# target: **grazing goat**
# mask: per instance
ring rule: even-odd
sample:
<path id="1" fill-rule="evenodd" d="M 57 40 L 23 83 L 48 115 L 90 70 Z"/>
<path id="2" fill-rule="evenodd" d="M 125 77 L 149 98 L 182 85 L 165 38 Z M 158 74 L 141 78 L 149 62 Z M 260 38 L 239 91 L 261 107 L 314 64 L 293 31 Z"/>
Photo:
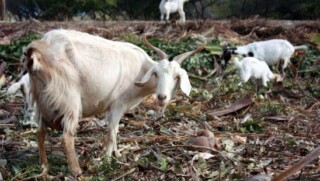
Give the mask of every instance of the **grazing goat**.
<path id="1" fill-rule="evenodd" d="M 30 90 L 29 74 L 27 73 L 24 75 L 23 75 L 21 79 L 17 82 L 13 84 L 8 88 L 7 93 L 8 95 L 15 94 L 19 89 L 22 93 L 24 98 L 24 118 L 27 119 L 34 120 L 35 110 L 35 104 L 33 104 L 32 97 Z"/>
<path id="2" fill-rule="evenodd" d="M 291 68 L 295 69 L 292 71 L 296 72 L 296 68 L 294 68 L 290 62 L 290 58 L 297 49 L 305 49 L 308 47 L 304 46 L 294 46 L 289 42 L 286 40 L 278 39 L 274 39 L 272 40 L 271 40 L 256 42 L 251 43 L 244 46 L 239 46 L 235 48 L 228 48 L 224 50 L 222 57 L 222 59 L 226 62 L 231 59 L 231 54 L 236 54 L 241 55 L 245 57 L 254 57 L 262 61 L 265 61 L 269 66 L 277 64 L 281 61 L 283 61 L 282 70 L 283 75 L 284 73 L 284 69 L 290 64 Z"/>
<path id="3" fill-rule="evenodd" d="M 155 93 L 157 98 L 156 102 L 161 106 L 166 106 L 174 94 L 176 87 L 180 86 L 181 90 L 188 95 L 192 89 L 186 71 L 180 67 L 180 63 L 189 56 L 201 50 L 201 48 L 176 56 L 173 61 L 169 61 L 166 54 L 158 48 L 154 47 L 144 38 L 145 44 L 156 52 L 162 60 L 158 62 L 154 61 L 140 48 L 130 43 L 107 40 L 97 36 L 70 30 L 53 30 L 46 33 L 42 39 L 29 44 L 25 52 L 24 65 L 30 76 L 31 91 L 34 100 L 37 104 L 36 117 L 38 124 L 37 136 L 38 140 L 40 161 L 43 173 L 48 173 L 48 163 L 44 144 L 47 127 L 63 130 L 62 140 L 69 165 L 74 175 L 82 174 L 75 151 L 74 141 L 79 118 L 92 116 L 97 114 L 106 113 L 106 119 L 108 123 L 109 134 L 103 138 L 104 150 L 109 157 L 114 151 L 116 156 L 120 156 L 116 142 L 116 137 L 119 127 L 119 121 L 123 114 L 136 106 L 148 95 Z"/>
<path id="4" fill-rule="evenodd" d="M 161 15 L 161 22 L 164 18 L 164 15 L 166 15 L 166 19 L 168 22 L 170 14 L 170 13 L 179 12 L 180 17 L 180 21 L 183 23 L 185 23 L 186 19 L 185 17 L 185 13 L 183 9 L 184 3 L 189 0 L 161 0 L 159 7 Z"/>
<path id="5" fill-rule="evenodd" d="M 267 87 L 267 82 L 271 80 L 282 81 L 282 79 L 280 75 L 272 73 L 265 61 L 261 61 L 253 57 L 247 57 L 241 60 L 241 63 L 237 57 L 234 58 L 234 63 L 238 70 L 240 76 L 243 82 L 247 82 L 250 78 L 257 79 L 261 79 L 262 81 L 263 86 Z"/>

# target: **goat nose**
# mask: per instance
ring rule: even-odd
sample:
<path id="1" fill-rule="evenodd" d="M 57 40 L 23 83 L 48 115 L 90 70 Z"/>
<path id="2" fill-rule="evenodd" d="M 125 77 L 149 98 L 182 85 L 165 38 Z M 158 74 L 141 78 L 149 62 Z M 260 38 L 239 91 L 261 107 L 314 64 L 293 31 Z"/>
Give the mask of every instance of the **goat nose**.
<path id="1" fill-rule="evenodd" d="M 166 99 L 166 95 L 162 94 L 160 94 L 156 97 L 158 97 L 158 100 L 165 100 Z"/>

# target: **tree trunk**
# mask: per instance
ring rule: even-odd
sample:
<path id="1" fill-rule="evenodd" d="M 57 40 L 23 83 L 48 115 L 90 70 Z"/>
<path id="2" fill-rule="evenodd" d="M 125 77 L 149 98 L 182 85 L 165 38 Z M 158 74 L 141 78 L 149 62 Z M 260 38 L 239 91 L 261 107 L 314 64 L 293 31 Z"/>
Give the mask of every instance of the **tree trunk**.
<path id="1" fill-rule="evenodd" d="M 5 0 L 0 0 L 0 20 L 4 20 L 5 16 L 6 7 L 5 3 L 6 5 Z"/>

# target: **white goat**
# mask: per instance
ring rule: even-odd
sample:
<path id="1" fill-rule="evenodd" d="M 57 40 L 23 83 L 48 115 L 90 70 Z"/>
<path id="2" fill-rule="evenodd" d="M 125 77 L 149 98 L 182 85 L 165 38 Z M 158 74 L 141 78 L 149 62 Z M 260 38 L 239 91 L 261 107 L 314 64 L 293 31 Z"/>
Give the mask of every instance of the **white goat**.
<path id="1" fill-rule="evenodd" d="M 166 15 L 166 19 L 168 22 L 170 14 L 171 13 L 178 12 L 180 16 L 180 21 L 183 23 L 185 23 L 186 19 L 185 17 L 185 13 L 183 9 L 184 3 L 189 0 L 161 0 L 159 7 L 161 15 L 161 22 L 164 18 L 164 15 Z"/>
<path id="2" fill-rule="evenodd" d="M 266 62 L 262 61 L 259 60 L 253 57 L 247 57 L 241 60 L 240 62 L 236 56 L 234 59 L 234 63 L 238 70 L 239 75 L 243 82 L 247 82 L 250 78 L 257 79 L 261 79 L 264 86 L 267 87 L 267 82 L 271 80 L 282 81 L 282 79 L 280 75 L 272 73 Z"/>
<path id="3" fill-rule="evenodd" d="M 28 73 L 24 75 L 23 75 L 21 79 L 17 82 L 13 84 L 8 88 L 7 93 L 9 95 L 15 94 L 19 89 L 22 93 L 24 98 L 24 118 L 27 119 L 34 120 L 35 110 L 35 104 L 33 104 L 32 100 L 32 96 L 30 90 L 29 74 Z"/>
<path id="4" fill-rule="evenodd" d="M 180 85 L 181 90 L 188 95 L 192 89 L 188 77 L 187 72 L 181 68 L 179 64 L 186 58 L 200 50 L 200 48 L 196 50 L 184 53 L 175 57 L 173 61 L 169 62 L 165 53 L 150 44 L 144 39 L 147 46 L 148 46 L 157 52 L 162 60 L 158 62 L 153 61 L 142 49 L 130 43 L 107 40 L 97 36 L 70 30 L 54 30 L 45 34 L 41 40 L 35 41 L 28 45 L 25 54 L 24 65 L 30 74 L 31 91 L 34 99 L 37 104 L 36 118 L 38 122 L 38 130 L 37 134 L 41 167 L 45 174 L 48 170 L 48 163 L 44 143 L 46 132 L 46 127 L 58 128 L 63 129 L 63 134 L 62 138 L 68 162 L 73 174 L 77 175 L 81 174 L 81 170 L 79 166 L 74 147 L 74 137 L 76 133 L 76 128 L 80 117 L 87 117 L 106 112 L 107 116 L 109 133 L 103 140 L 104 150 L 109 157 L 114 150 L 116 156 L 120 156 L 116 143 L 116 137 L 119 127 L 119 121 L 123 114 L 138 105 L 145 96 L 156 93 L 157 103 L 161 106 L 165 106 L 171 99 L 177 86 Z"/>
<path id="5" fill-rule="evenodd" d="M 291 57 L 295 51 L 295 50 L 300 49 L 306 49 L 307 47 L 303 45 L 304 46 L 294 46 L 289 42 L 287 40 L 279 39 L 275 39 L 271 40 L 255 42 L 243 46 L 239 46 L 225 51 L 223 56 L 226 61 L 230 60 L 231 59 L 231 55 L 229 54 L 236 54 L 241 55 L 245 57 L 254 57 L 258 59 L 258 60 L 265 61 L 269 66 L 277 64 L 281 61 L 283 61 L 282 70 L 283 74 L 284 73 L 284 69 L 290 64 L 291 66 L 290 59 Z M 290 67 L 294 68 L 293 66 Z"/>

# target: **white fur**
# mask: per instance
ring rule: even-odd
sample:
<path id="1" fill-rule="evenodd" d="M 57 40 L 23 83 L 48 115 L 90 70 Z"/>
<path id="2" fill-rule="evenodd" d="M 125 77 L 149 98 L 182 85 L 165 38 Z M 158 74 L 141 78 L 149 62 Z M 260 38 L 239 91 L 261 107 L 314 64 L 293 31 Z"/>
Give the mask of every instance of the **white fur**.
<path id="1" fill-rule="evenodd" d="M 107 156 L 111 156 L 113 150 L 118 157 L 120 154 L 117 150 L 116 137 L 119 127 L 119 122 L 123 114 L 138 105 L 145 96 L 156 93 L 158 98 L 157 103 L 161 106 L 168 104 L 174 93 L 176 87 L 180 85 L 181 90 L 189 96 L 191 86 L 186 71 L 181 68 L 178 62 L 165 59 L 158 62 L 154 61 L 140 48 L 130 43 L 107 40 L 97 36 L 90 35 L 85 33 L 69 30 L 54 30 L 45 34 L 42 40 L 34 41 L 27 47 L 25 65 L 30 75 L 31 91 L 37 104 L 37 118 L 40 125 L 40 129 L 52 125 L 61 117 L 61 125 L 65 135 L 75 135 L 76 128 L 80 117 L 87 117 L 106 112 L 106 120 L 110 123 L 108 124 L 109 134 L 108 139 L 105 139 Z M 72 171 L 81 173 L 80 168 Z"/>
<path id="2" fill-rule="evenodd" d="M 289 42 L 287 40 L 279 39 L 274 39 L 272 40 L 263 41 L 255 42 L 251 43 L 244 46 L 238 46 L 234 51 L 234 53 L 245 56 L 249 56 L 250 53 L 253 53 L 253 57 L 257 58 L 259 60 L 264 61 L 269 65 L 273 65 L 278 64 L 282 59 L 284 62 L 282 68 L 282 70 L 284 70 L 290 62 L 290 59 L 296 49 L 306 49 L 306 46 L 294 46 Z"/>
<path id="3" fill-rule="evenodd" d="M 180 21 L 183 23 L 185 23 L 186 19 L 185 17 L 185 13 L 183 9 L 184 3 L 185 2 L 189 0 L 161 0 L 159 7 L 161 15 L 161 22 L 164 18 L 164 15 L 166 15 L 166 19 L 168 22 L 169 18 L 171 12 L 172 13 L 178 12 L 180 16 Z"/>
<path id="4" fill-rule="evenodd" d="M 273 74 L 266 63 L 266 62 L 258 60 L 258 59 L 252 57 L 248 57 L 244 58 L 240 61 L 239 60 L 236 56 L 234 59 L 234 62 L 238 70 L 239 75 L 243 82 L 247 82 L 250 78 L 255 79 L 261 79 L 264 86 L 267 87 L 267 82 L 274 79 L 277 79 L 277 81 L 281 81 L 281 77 L 279 75 L 275 74 Z"/>
<path id="5" fill-rule="evenodd" d="M 15 94 L 20 89 L 23 94 L 24 98 L 24 114 L 25 112 L 24 118 L 27 119 L 34 120 L 35 110 L 35 104 L 33 104 L 32 100 L 32 96 L 30 90 L 29 74 L 28 73 L 24 75 L 23 75 L 21 79 L 17 82 L 13 84 L 8 88 L 7 93 L 9 95 Z"/>

